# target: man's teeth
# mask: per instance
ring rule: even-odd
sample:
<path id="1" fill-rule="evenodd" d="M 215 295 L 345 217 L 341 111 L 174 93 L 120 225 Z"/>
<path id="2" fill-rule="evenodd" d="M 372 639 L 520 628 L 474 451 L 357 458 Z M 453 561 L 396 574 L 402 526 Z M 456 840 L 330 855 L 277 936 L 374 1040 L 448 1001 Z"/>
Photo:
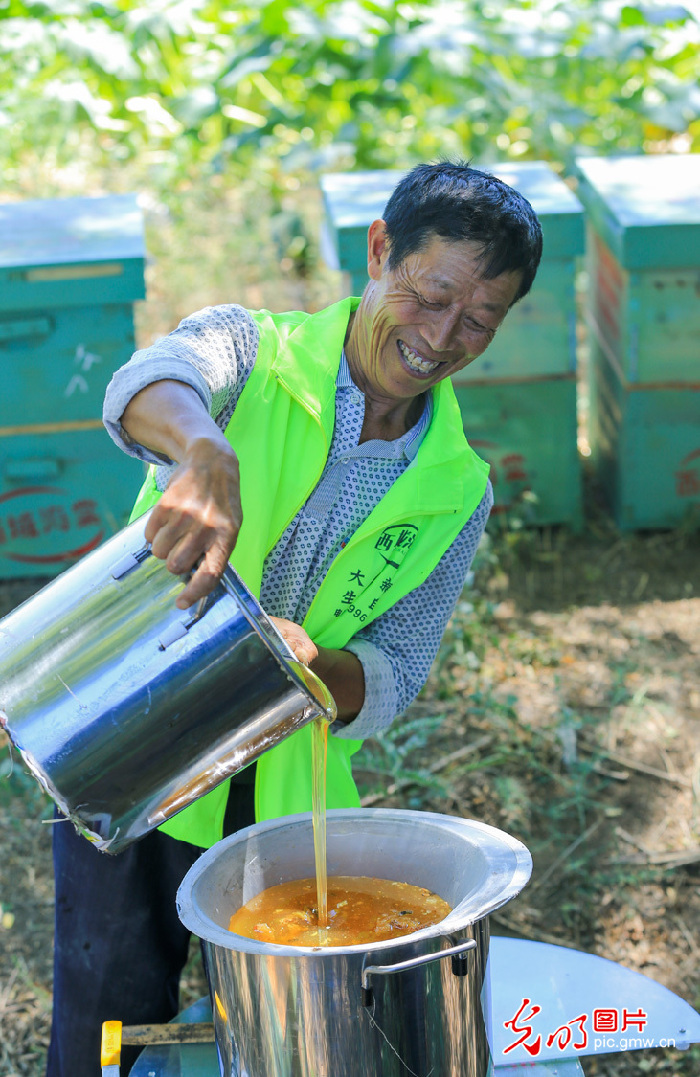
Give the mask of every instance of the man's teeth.
<path id="1" fill-rule="evenodd" d="M 400 341 L 399 345 L 401 352 L 409 366 L 415 370 L 424 373 L 428 373 L 434 370 L 438 366 L 438 362 L 432 362 L 424 359 Z"/>

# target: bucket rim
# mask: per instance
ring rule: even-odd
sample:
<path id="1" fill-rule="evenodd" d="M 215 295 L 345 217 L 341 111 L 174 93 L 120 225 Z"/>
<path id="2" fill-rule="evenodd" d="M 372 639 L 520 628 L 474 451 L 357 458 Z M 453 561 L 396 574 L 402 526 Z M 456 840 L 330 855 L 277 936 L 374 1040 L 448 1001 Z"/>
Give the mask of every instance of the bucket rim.
<path id="1" fill-rule="evenodd" d="M 309 706 L 323 714 L 332 723 L 338 715 L 334 699 L 324 682 L 306 665 L 297 659 L 296 655 L 260 604 L 257 598 L 230 564 L 225 567 L 219 584 L 228 595 L 234 600 L 254 631 L 265 645 L 273 657 L 282 667 L 289 678 L 309 701 Z"/>

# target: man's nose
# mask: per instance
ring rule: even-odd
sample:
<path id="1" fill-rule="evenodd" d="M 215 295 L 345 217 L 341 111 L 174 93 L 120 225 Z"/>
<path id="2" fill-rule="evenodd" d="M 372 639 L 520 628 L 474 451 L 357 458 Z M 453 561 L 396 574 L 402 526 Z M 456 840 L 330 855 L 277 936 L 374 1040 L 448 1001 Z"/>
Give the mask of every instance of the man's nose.
<path id="1" fill-rule="evenodd" d="M 424 338 L 434 352 L 440 352 L 449 349 L 453 343 L 459 320 L 459 311 L 443 310 L 431 317 L 422 328 Z"/>

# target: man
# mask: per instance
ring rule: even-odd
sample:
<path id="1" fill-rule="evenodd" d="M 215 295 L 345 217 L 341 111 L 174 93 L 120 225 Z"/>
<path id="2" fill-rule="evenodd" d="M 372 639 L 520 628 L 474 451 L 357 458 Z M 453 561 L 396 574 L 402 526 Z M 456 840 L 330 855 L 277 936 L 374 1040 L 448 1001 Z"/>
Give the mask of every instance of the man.
<path id="1" fill-rule="evenodd" d="M 229 558 L 297 653 L 327 684 L 337 704 L 338 722 L 329 741 L 329 807 L 358 804 L 349 761 L 364 737 L 388 726 L 422 688 L 493 504 L 487 467 L 468 446 L 449 378 L 484 353 L 511 306 L 529 291 L 541 256 L 541 230 L 529 203 L 499 180 L 464 164 L 419 165 L 402 180 L 368 234 L 368 285 L 360 300 L 346 300 L 312 316 L 297 312 L 279 315 L 227 306 L 201 310 L 117 372 L 107 392 L 104 423 L 123 448 L 153 465 L 134 512 L 152 508 L 145 535 L 173 573 L 193 573 L 177 604 L 184 609 L 214 588 Z M 96 1072 L 95 1029 L 108 1016 L 130 1022 L 168 1020 L 177 1010 L 177 981 L 187 953 L 188 935 L 175 916 L 174 895 L 181 878 L 203 847 L 254 819 L 270 818 L 310 808 L 308 730 L 301 731 L 264 756 L 241 777 L 220 787 L 116 859 L 104 858 L 64 826 L 55 828 L 57 907 L 54 1024 L 49 1060 L 49 1077 L 78 1077 Z"/>

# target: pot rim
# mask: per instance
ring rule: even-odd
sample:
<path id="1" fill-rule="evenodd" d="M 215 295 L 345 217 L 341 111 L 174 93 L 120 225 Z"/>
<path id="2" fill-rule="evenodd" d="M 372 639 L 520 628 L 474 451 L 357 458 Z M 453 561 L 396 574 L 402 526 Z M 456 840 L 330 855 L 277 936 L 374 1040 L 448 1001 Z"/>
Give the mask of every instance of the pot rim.
<path id="1" fill-rule="evenodd" d="M 259 941 L 225 930 L 194 906 L 192 892 L 198 879 L 226 848 L 285 826 L 312 825 L 312 814 L 307 812 L 254 824 L 223 839 L 204 852 L 187 873 L 177 892 L 177 910 L 182 923 L 201 939 L 229 950 L 265 956 L 308 958 L 374 953 L 456 934 L 486 917 L 518 894 L 529 880 L 532 868 L 531 854 L 522 842 L 503 831 L 482 822 L 430 812 L 390 808 L 351 808 L 347 809 L 327 809 L 328 830 L 334 822 L 359 818 L 365 823 L 372 818 L 401 821 L 417 820 L 454 834 L 479 833 L 492 839 L 494 847 L 486 851 L 490 871 L 477 903 L 473 896 L 467 896 L 441 921 L 424 929 L 389 940 L 338 947 L 284 945 Z"/>

